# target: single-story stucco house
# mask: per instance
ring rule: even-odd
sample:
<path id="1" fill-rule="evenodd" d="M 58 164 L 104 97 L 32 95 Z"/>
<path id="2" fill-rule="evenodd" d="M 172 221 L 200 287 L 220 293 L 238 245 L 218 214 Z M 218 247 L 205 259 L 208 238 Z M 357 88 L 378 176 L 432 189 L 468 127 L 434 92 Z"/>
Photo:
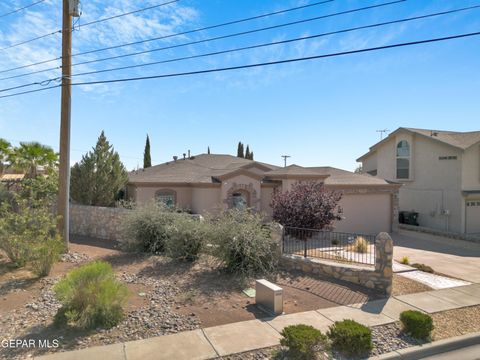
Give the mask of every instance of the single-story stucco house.
<path id="1" fill-rule="evenodd" d="M 343 195 L 340 205 L 345 220 L 336 223 L 335 231 L 374 234 L 383 231 L 391 232 L 398 218 L 397 209 L 399 185 L 368 175 L 362 175 L 331 167 L 303 167 L 296 165 L 281 167 L 260 162 L 227 155 L 211 154 L 201 154 L 130 172 L 127 188 L 127 197 L 140 204 L 155 200 L 187 209 L 196 214 L 214 213 L 226 208 L 251 208 L 270 217 L 272 213 L 270 202 L 274 191 L 285 191 L 298 181 L 314 181 L 323 182 L 328 189 L 341 191 Z"/>

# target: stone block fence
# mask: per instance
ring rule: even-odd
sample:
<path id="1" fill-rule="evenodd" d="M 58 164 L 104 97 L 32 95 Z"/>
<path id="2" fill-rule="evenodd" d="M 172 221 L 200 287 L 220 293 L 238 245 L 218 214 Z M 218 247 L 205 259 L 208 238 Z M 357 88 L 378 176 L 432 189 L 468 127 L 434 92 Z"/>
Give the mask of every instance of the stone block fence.
<path id="1" fill-rule="evenodd" d="M 393 242 L 388 233 L 383 232 L 377 235 L 375 242 L 375 267 L 351 264 L 347 264 L 316 258 L 307 258 L 297 255 L 283 254 L 281 260 L 282 265 L 289 270 L 298 270 L 306 273 L 322 275 L 349 282 L 361 285 L 386 295 L 390 295 L 392 291 L 393 272 L 392 268 L 393 258 Z"/>
<path id="2" fill-rule="evenodd" d="M 118 240 L 122 239 L 121 225 L 123 221 L 123 218 L 130 210 L 123 208 L 112 208 L 71 204 L 70 207 L 70 233 L 78 235 L 111 240 Z"/>

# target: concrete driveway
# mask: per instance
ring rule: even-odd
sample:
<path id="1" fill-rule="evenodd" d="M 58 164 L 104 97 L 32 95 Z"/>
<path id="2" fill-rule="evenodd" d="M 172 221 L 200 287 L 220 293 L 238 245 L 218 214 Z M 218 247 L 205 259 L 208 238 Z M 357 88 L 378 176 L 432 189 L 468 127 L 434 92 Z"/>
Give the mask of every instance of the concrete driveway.
<path id="1" fill-rule="evenodd" d="M 422 263 L 430 266 L 437 272 L 453 277 L 476 283 L 480 283 L 480 244 L 409 231 L 401 230 L 391 235 L 394 242 L 394 260 L 399 261 L 403 256 L 407 256 L 411 263 Z"/>

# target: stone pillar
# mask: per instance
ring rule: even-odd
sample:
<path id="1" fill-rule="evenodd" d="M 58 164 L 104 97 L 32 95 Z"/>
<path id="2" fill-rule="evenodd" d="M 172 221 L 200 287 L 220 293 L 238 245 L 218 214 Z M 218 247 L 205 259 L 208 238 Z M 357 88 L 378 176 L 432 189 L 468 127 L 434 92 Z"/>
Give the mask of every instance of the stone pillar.
<path id="1" fill-rule="evenodd" d="M 393 273 L 392 269 L 393 257 L 393 241 L 387 232 L 382 232 L 377 235 L 375 242 L 375 249 L 376 253 L 375 260 L 375 271 L 378 275 L 382 283 L 381 287 L 385 294 L 390 295 L 392 291 Z"/>

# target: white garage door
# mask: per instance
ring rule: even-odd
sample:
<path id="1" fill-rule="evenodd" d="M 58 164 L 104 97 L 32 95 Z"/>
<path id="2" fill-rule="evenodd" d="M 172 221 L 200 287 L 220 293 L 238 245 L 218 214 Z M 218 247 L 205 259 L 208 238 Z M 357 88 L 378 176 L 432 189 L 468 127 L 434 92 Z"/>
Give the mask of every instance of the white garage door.
<path id="1" fill-rule="evenodd" d="M 373 234 L 377 234 L 382 231 L 391 232 L 391 194 L 348 194 L 343 196 L 340 205 L 343 209 L 344 220 L 336 222 L 334 231 L 354 233 Z"/>
<path id="2" fill-rule="evenodd" d="M 466 206 L 467 204 L 466 211 L 467 218 L 466 225 L 466 229 L 468 234 L 476 234 L 476 233 L 480 234 L 480 199 L 478 200 L 468 200 Z"/>

